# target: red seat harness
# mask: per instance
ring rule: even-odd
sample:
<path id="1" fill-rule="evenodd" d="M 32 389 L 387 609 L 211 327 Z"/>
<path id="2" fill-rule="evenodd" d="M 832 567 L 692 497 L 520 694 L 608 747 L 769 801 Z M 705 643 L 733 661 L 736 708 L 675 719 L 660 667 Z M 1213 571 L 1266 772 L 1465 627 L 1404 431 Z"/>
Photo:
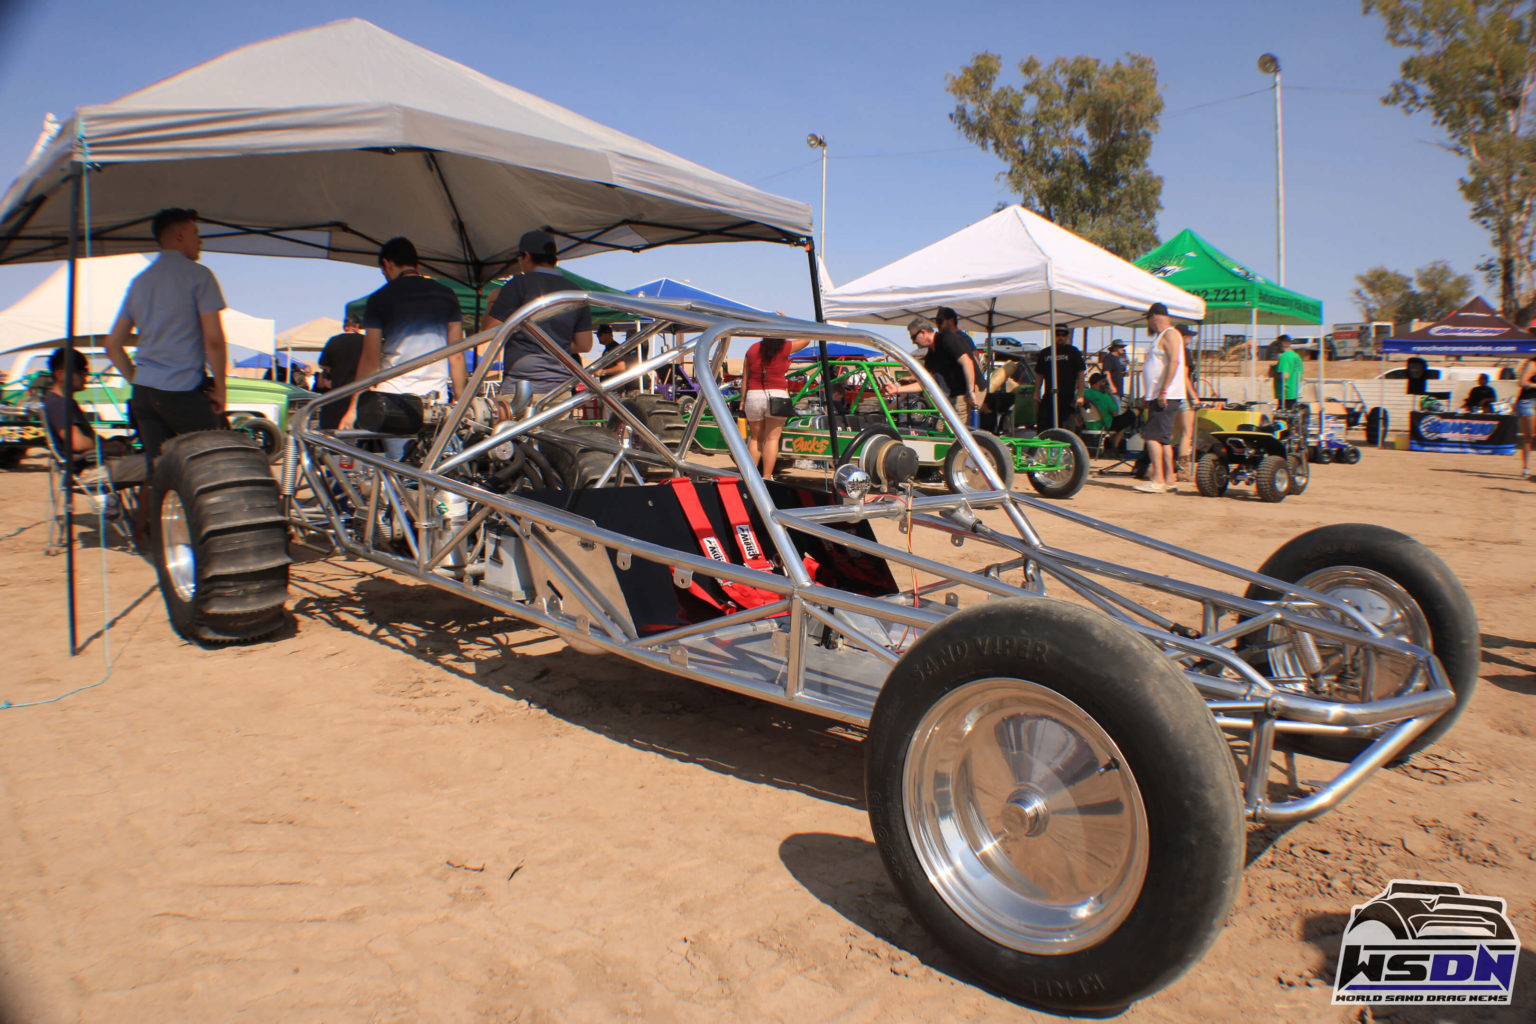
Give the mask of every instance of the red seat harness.
<path id="1" fill-rule="evenodd" d="M 722 477 L 717 480 L 718 496 L 745 566 L 759 571 L 773 572 L 772 563 L 766 558 L 751 526 L 748 514 L 737 487 L 740 478 Z M 677 498 L 702 552 L 710 559 L 729 564 L 731 560 L 704 509 L 692 479 L 677 476 L 667 481 Z M 724 579 L 716 579 L 728 598 L 723 604 L 695 581 L 690 584 L 689 592 L 726 615 L 740 610 L 760 607 L 781 600 L 783 595 L 753 586 Z"/>

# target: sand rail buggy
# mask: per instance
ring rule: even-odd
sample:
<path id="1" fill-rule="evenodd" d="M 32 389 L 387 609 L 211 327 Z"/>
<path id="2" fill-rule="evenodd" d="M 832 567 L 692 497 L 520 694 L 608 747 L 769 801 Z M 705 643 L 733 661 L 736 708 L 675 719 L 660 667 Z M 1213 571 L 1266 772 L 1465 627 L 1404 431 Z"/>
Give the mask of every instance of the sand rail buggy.
<path id="1" fill-rule="evenodd" d="M 790 374 L 789 382 L 797 413 L 785 422 L 780 443 L 780 457 L 799 466 L 824 470 L 852 461 L 868 469 L 885 490 L 913 478 L 942 483 L 955 494 L 990 488 L 928 395 L 916 396 L 900 406 L 885 398 L 879 387 L 905 371 L 902 363 L 886 359 L 843 355 L 829 358 L 824 366 L 835 390 L 843 395 L 841 406 L 852 411 L 834 414 L 841 429 L 835 447 L 827 427 L 820 360 L 808 361 Z M 1065 429 L 1048 429 L 1037 435 L 1001 437 L 978 429 L 970 432 L 1005 485 L 1010 487 L 1016 473 L 1024 476 L 1039 494 L 1052 498 L 1070 498 L 1083 488 L 1089 468 L 1089 454 L 1082 440 Z M 694 438 L 705 452 L 728 452 L 722 430 L 735 430 L 735 420 L 717 421 L 706 407 Z"/>
<path id="2" fill-rule="evenodd" d="M 399 462 L 369 449 L 378 435 L 319 431 L 316 410 L 431 360 L 417 359 L 318 399 L 296 416 L 280 479 L 251 507 L 211 499 L 258 487 L 259 452 L 241 460 L 192 434 L 157 466 L 156 538 L 162 575 L 196 637 L 206 586 L 218 639 L 237 631 L 241 580 L 256 593 L 274 570 L 230 566 L 282 533 L 265 502 L 275 495 L 294 533 L 553 631 L 579 650 L 606 652 L 655 669 L 866 727 L 866 784 L 872 832 L 893 883 L 921 922 L 988 985 L 1028 1004 L 1075 1012 L 1115 1010 L 1164 986 L 1195 963 L 1223 925 L 1244 863 L 1243 823 L 1297 823 L 1334 807 L 1372 774 L 1442 734 L 1469 699 L 1478 671 L 1478 627 L 1462 587 L 1433 553 L 1405 536 L 1367 525 L 1326 526 L 1285 543 L 1258 573 L 1158 541 L 1008 488 L 952 406 L 937 409 L 988 485 L 960 495 L 876 491 L 858 464 L 839 466 L 820 487 L 764 481 L 737 432 L 721 433 L 730 459 L 689 454 L 704 411 L 731 423 L 716 377 L 730 339 L 782 335 L 872 345 L 936 392 L 923 367 L 882 339 L 850 329 L 621 296 L 558 292 L 524 306 L 493 337 L 497 353 L 512 330 L 526 329 L 569 367 L 574 385 L 531 403 L 514 389 L 502 420 L 483 394 L 487 357 L 463 397 L 406 426 L 418 448 Z M 699 332 L 697 340 L 601 380 L 551 341 L 539 321 L 594 299 L 654 319 L 650 330 Z M 668 361 L 688 358 L 701 392 L 679 436 L 664 441 L 622 400 L 622 388 Z M 1338 773 L 1307 793 L 1275 763 L 1277 749 L 1344 761 Z M 619 429 L 573 425 L 568 414 L 595 395 L 607 404 Z M 911 544 L 916 533 L 952 542 L 945 558 Z M 198 463 L 227 460 L 228 489 Z M 644 335 L 600 359 L 597 367 L 626 358 Z"/>

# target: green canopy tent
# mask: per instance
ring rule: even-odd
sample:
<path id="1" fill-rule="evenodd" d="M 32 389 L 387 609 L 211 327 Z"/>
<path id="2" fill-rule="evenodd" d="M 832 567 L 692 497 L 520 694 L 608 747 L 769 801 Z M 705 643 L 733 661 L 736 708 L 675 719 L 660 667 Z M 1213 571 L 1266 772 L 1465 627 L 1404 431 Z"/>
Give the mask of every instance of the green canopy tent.
<path id="1" fill-rule="evenodd" d="M 459 302 L 465 322 L 478 327 L 482 316 L 489 308 L 491 300 L 504 284 L 506 279 L 494 280 L 477 289 L 454 280 L 440 277 L 436 278 L 453 290 Z M 560 271 L 572 284 L 573 289 L 599 293 L 625 294 L 621 290 L 593 281 L 561 266 Z M 631 321 L 635 315 L 593 306 L 592 315 L 595 324 Z M 367 295 L 346 303 L 344 318 L 361 322 Z"/>
<path id="2" fill-rule="evenodd" d="M 1205 324 L 1250 324 L 1250 367 L 1257 367 L 1257 325 L 1322 324 L 1322 302 L 1279 285 L 1229 257 L 1191 230 L 1186 229 L 1134 261 L 1135 265 L 1203 299 L 1206 305 Z M 1320 347 L 1320 374 L 1323 354 Z"/>

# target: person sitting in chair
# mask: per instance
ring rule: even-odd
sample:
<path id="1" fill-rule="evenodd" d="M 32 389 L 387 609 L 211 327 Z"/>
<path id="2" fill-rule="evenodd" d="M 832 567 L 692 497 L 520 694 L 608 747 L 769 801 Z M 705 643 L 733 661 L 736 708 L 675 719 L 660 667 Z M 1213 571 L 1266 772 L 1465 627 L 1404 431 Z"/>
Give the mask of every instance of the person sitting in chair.
<path id="1" fill-rule="evenodd" d="M 118 437 L 99 441 L 101 463 L 97 464 L 98 440 L 91 423 L 72 395 L 86 387 L 88 362 L 84 354 L 61 347 L 52 352 L 47 363 L 53 380 L 43 396 L 46 424 L 58 452 L 71 461 L 78 480 L 87 485 L 109 484 L 113 489 L 145 484 L 148 476 L 148 462 L 144 454 L 130 454 L 128 445 Z M 138 502 L 134 528 L 135 538 L 147 536 L 146 503 Z M 70 356 L 70 372 L 65 372 L 66 360 Z"/>
<path id="2" fill-rule="evenodd" d="M 1108 389 L 1113 386 L 1104 373 L 1096 372 L 1090 377 L 1089 382 L 1083 393 L 1085 400 L 1085 429 L 1103 431 L 1110 434 L 1105 440 L 1105 450 L 1115 451 L 1122 441 L 1127 429 L 1135 424 L 1137 415 L 1132 411 L 1120 412 L 1117 397 Z"/>

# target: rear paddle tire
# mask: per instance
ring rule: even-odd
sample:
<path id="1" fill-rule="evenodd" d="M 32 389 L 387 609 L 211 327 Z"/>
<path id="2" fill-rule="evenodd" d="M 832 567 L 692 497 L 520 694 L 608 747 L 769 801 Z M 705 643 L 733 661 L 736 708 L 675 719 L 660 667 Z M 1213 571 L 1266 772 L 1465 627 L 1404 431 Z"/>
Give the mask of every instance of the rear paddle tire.
<path id="1" fill-rule="evenodd" d="M 1283 545 L 1258 569 L 1262 574 L 1298 584 L 1349 604 L 1388 636 L 1411 642 L 1432 652 L 1440 660 L 1456 698 L 1455 704 L 1404 750 L 1400 760 L 1434 742 L 1452 726 L 1470 700 L 1478 679 L 1480 660 L 1480 633 L 1473 605 L 1456 576 L 1429 548 L 1402 533 L 1370 524 L 1337 524 L 1308 531 Z M 1318 636 L 1313 639 L 1327 672 L 1318 682 L 1323 698 L 1353 703 L 1409 694 L 1423 690 L 1428 681 L 1414 676 L 1409 662 Z M 1271 676 L 1296 679 L 1304 675 L 1293 632 L 1278 623 L 1261 636 Z M 1363 739 L 1299 736 L 1287 740 L 1294 750 L 1333 760 L 1350 761 L 1371 742 Z M 1279 594 L 1255 585 L 1245 595 L 1256 600 L 1276 600 Z"/>
<path id="2" fill-rule="evenodd" d="M 1068 447 L 1059 450 L 1063 468 L 1056 471 L 1027 473 L 1030 483 L 1041 496 L 1053 499 L 1063 499 L 1072 497 L 1085 485 L 1090 466 L 1090 458 L 1086 445 L 1076 434 L 1062 428 L 1047 428 L 1038 435 L 1040 439 L 1064 443 Z"/>
<path id="3" fill-rule="evenodd" d="M 259 640 L 277 630 L 283 624 L 290 560 L 287 550 L 287 524 L 265 453 L 245 434 L 234 431 L 205 431 L 174 437 L 165 445 L 153 468 L 150 517 L 151 545 L 162 594 L 173 628 L 184 638 L 200 644 L 212 645 Z"/>
<path id="4" fill-rule="evenodd" d="M 1089 609 L 1043 598 L 993 600 L 955 614 L 919 638 L 895 667 L 876 701 L 867 744 L 866 793 L 874 836 L 891 879 L 913 912 L 936 939 L 993 987 L 1023 1002 L 1061 1012 L 1094 1013 L 1118 1010 L 1168 984 L 1197 961 L 1222 927 L 1240 878 L 1244 847 L 1238 784 L 1231 756 L 1202 700 L 1166 659 L 1136 633 Z"/>

